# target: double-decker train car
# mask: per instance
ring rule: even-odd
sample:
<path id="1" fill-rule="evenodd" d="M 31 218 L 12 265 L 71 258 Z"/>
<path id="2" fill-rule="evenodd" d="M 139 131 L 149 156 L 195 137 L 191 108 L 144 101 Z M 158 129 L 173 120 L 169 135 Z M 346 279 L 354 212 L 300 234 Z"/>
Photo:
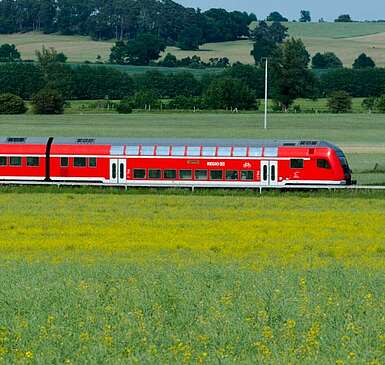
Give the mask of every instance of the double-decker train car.
<path id="1" fill-rule="evenodd" d="M 0 179 L 10 181 L 40 181 L 92 183 L 132 186 L 171 187 L 212 187 L 233 188 L 282 187 L 292 185 L 351 185 L 351 172 L 343 151 L 333 144 L 322 141 L 268 141 L 248 140 L 140 139 L 51 138 L 0 137 Z"/>

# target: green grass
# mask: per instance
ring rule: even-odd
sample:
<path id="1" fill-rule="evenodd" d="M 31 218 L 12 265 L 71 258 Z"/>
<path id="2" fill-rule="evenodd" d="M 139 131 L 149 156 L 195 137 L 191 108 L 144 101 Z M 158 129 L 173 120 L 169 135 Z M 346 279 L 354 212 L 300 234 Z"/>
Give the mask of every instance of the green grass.
<path id="1" fill-rule="evenodd" d="M 289 34 L 294 37 L 307 38 L 329 38 L 333 39 L 346 38 L 350 38 L 371 35 L 385 32 L 385 22 L 381 22 L 377 23 L 373 22 L 334 23 L 328 22 L 321 23 L 315 22 L 309 23 L 289 22 L 287 23 L 283 23 L 288 29 Z M 251 29 L 255 28 L 256 23 L 251 24 Z"/>
<path id="2" fill-rule="evenodd" d="M 75 194 L 68 191 L 61 194 L 12 191 L 0 188 L 1 261 L 0 266 L 0 361 L 6 364 L 23 363 L 160 363 L 253 364 L 258 363 L 329 364 L 337 361 L 380 364 L 383 359 L 384 321 L 384 195 L 355 199 L 335 196 L 289 195 L 265 196 L 232 194 L 228 196 L 132 194 L 123 193 Z"/>
<path id="3" fill-rule="evenodd" d="M 385 120 L 383 116 L 378 114 L 347 114 L 343 115 L 319 114 L 269 114 L 269 128 L 266 132 L 262 128 L 264 115 L 252 113 L 238 114 L 224 113 L 135 113 L 131 115 L 104 114 L 67 114 L 60 116 L 40 116 L 34 115 L 12 116 L 0 116 L 0 135 L 53 136 L 79 136 L 138 137 L 152 137 L 165 138 L 169 137 L 216 138 L 298 139 L 317 139 L 331 141 L 341 146 L 346 152 L 356 178 L 363 184 L 385 184 L 385 173 L 370 173 L 378 163 L 381 166 L 385 165 Z"/>
<path id="4" fill-rule="evenodd" d="M 351 67 L 358 55 L 364 52 L 374 59 L 377 65 L 383 67 L 385 66 L 385 54 L 383 51 L 385 47 L 385 23 L 366 23 L 285 23 L 289 30 L 289 35 L 303 40 L 309 52 L 313 55 L 318 52 L 322 53 L 328 51 L 336 53 L 341 59 L 346 67 Z M 195 51 L 183 51 L 170 47 L 169 52 L 176 54 L 179 58 L 190 56 L 197 53 L 202 59 L 207 60 L 214 57 L 228 57 L 232 62 L 239 61 L 246 63 L 253 63 L 254 61 L 250 55 L 252 44 L 249 40 L 241 40 L 233 42 L 213 43 L 201 45 L 199 53 Z"/>

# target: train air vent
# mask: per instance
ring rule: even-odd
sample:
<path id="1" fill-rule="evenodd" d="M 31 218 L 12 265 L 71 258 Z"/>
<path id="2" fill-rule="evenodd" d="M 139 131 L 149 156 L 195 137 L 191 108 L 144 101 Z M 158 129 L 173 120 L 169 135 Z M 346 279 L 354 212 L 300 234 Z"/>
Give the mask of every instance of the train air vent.
<path id="1" fill-rule="evenodd" d="M 24 143 L 26 142 L 26 138 L 22 137 L 9 137 L 8 139 L 7 137 L 7 142 L 10 143 Z"/>
<path id="2" fill-rule="evenodd" d="M 283 146 L 296 146 L 296 143 L 295 143 L 289 142 L 291 143 L 283 143 Z"/>
<path id="3" fill-rule="evenodd" d="M 95 139 L 87 138 L 81 138 L 77 139 L 76 143 L 79 144 L 93 144 L 95 143 Z"/>

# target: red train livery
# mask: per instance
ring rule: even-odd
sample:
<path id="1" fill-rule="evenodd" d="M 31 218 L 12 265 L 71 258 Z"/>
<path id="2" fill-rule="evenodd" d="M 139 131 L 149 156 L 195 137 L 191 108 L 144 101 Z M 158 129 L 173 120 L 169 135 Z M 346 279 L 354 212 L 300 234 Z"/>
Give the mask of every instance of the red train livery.
<path id="1" fill-rule="evenodd" d="M 269 141 L 247 140 L 202 140 L 162 139 L 123 139 L 65 138 L 48 138 L 0 137 L 0 180 L 12 181 L 93 182 L 103 184 L 162 187 L 227 187 L 231 188 L 276 187 L 290 185 L 344 185 L 351 184 L 351 172 L 343 151 L 331 143 L 320 141 Z"/>

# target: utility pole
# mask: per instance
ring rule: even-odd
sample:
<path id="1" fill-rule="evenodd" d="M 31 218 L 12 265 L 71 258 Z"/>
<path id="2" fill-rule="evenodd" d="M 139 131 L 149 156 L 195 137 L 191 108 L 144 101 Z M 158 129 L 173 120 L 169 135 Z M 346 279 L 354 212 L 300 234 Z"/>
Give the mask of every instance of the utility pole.
<path id="1" fill-rule="evenodd" d="M 268 105 L 268 59 L 267 57 L 263 59 L 265 62 L 265 104 L 264 121 L 264 129 L 267 130 L 267 123 Z"/>

